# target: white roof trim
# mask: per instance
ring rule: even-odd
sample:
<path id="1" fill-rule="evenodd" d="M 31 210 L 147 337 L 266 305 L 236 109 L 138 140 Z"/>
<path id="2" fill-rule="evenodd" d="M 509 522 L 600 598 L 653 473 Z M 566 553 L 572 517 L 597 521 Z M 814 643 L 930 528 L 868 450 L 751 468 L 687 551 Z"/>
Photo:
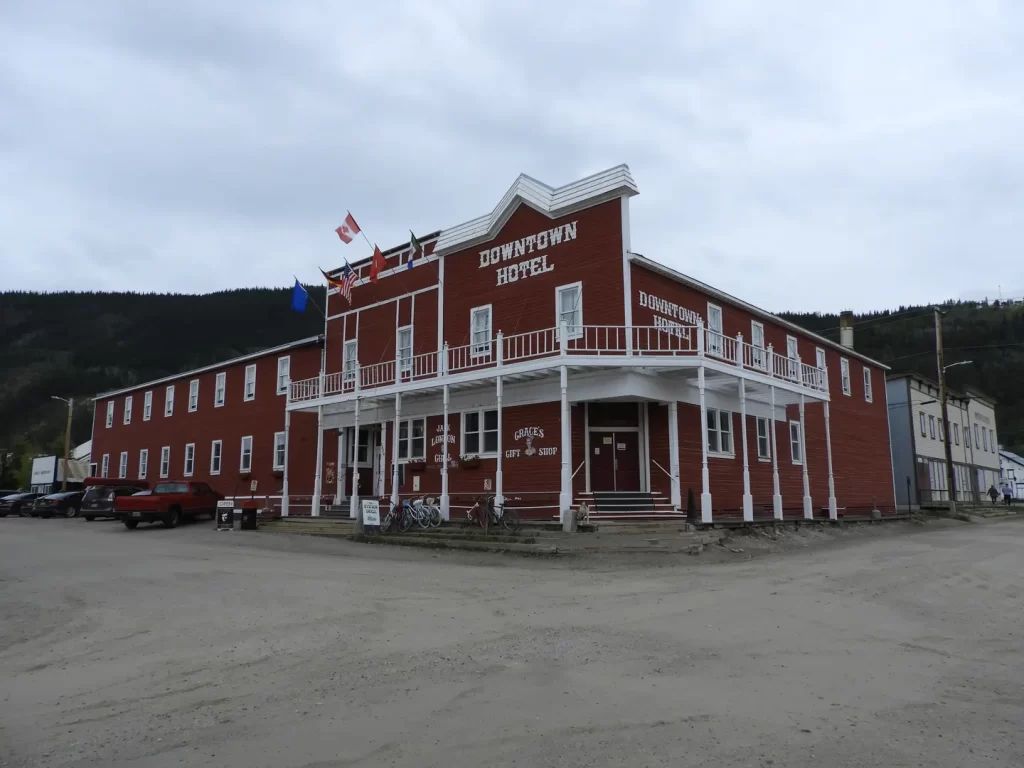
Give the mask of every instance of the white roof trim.
<path id="1" fill-rule="evenodd" d="M 98 395 L 91 399 L 96 401 L 142 390 L 194 376 L 198 374 L 221 369 L 247 361 L 272 355 L 295 348 L 307 346 L 318 342 L 322 339 L 322 335 L 316 335 L 275 347 L 266 349 L 210 365 L 121 389 L 107 392 Z"/>
<path id="2" fill-rule="evenodd" d="M 474 244 L 491 240 L 495 237 L 521 202 L 553 219 L 624 195 L 631 196 L 638 194 L 638 189 L 627 165 L 622 164 L 560 187 L 554 188 L 522 173 L 490 213 L 459 225 L 443 230 L 437 241 L 436 251 L 446 253 L 461 250 Z"/>
<path id="3" fill-rule="evenodd" d="M 888 366 L 829 339 L 818 335 L 809 330 L 741 300 L 651 259 L 636 253 L 629 253 L 630 261 L 677 281 L 695 288 L 713 297 L 729 303 L 751 314 L 770 321 L 790 330 L 796 331 L 811 339 L 839 351 L 842 355 L 856 358 L 885 370 L 891 370 Z"/>

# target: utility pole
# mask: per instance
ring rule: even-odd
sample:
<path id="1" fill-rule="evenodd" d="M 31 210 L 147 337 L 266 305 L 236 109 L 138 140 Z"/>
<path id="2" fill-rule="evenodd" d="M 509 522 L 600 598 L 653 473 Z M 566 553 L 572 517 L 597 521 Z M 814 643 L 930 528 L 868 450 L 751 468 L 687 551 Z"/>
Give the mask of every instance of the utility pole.
<path id="1" fill-rule="evenodd" d="M 65 462 L 61 488 L 63 493 L 67 491 L 67 477 L 69 472 L 70 450 L 71 431 L 73 408 L 73 398 L 67 399 L 51 395 L 51 399 L 59 400 L 68 404 L 68 411 L 66 427 L 65 440 L 64 460 Z"/>
<path id="2" fill-rule="evenodd" d="M 951 515 L 956 515 L 956 492 L 955 475 L 952 454 L 950 425 L 948 415 L 947 395 L 942 334 L 942 320 L 939 308 L 935 306 L 934 311 L 936 342 L 937 364 L 944 437 L 944 443 Z"/>

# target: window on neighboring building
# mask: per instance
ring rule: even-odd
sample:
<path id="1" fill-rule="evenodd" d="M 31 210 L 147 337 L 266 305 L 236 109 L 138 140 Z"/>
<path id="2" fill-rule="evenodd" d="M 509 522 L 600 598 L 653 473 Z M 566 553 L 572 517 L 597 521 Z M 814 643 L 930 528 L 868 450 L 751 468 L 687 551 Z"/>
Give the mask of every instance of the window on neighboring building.
<path id="1" fill-rule="evenodd" d="M 771 459 L 770 433 L 770 426 L 768 418 L 762 417 L 757 417 L 756 422 L 758 459 Z"/>
<path id="2" fill-rule="evenodd" d="M 793 464 L 803 464 L 803 443 L 801 425 L 799 421 L 789 421 L 791 458 Z"/>
<path id="3" fill-rule="evenodd" d="M 144 421 L 148 421 L 151 419 L 152 409 L 152 391 L 148 391 L 144 393 L 144 410 L 143 417 Z"/>
<path id="4" fill-rule="evenodd" d="M 283 356 L 278 358 L 277 365 L 277 395 L 286 394 L 290 381 L 290 356 Z"/>
<path id="5" fill-rule="evenodd" d="M 412 326 L 407 326 L 397 329 L 396 342 L 396 356 L 397 374 L 400 379 L 409 379 L 412 375 L 413 331 Z"/>
<path id="6" fill-rule="evenodd" d="M 221 471 L 222 459 L 222 440 L 213 440 L 211 443 L 211 451 L 210 474 L 213 475 L 219 475 Z"/>
<path id="7" fill-rule="evenodd" d="M 956 422 L 951 426 L 953 426 L 953 438 L 956 445 L 960 445 L 960 439 L 959 426 Z"/>
<path id="8" fill-rule="evenodd" d="M 491 316 L 492 312 L 491 305 L 472 308 L 470 321 L 471 329 L 471 357 L 489 357 L 491 353 L 492 329 Z"/>
<path id="9" fill-rule="evenodd" d="M 161 450 L 160 477 L 164 479 L 169 476 L 170 458 L 170 452 L 171 450 L 169 446 L 163 446 Z"/>
<path id="10" fill-rule="evenodd" d="M 148 449 L 141 449 L 139 453 L 139 466 L 138 479 L 146 479 L 148 471 Z"/>
<path id="11" fill-rule="evenodd" d="M 919 414 L 920 427 L 920 431 L 922 436 L 927 436 L 926 423 L 926 417 L 925 413 L 921 412 Z"/>
<path id="12" fill-rule="evenodd" d="M 123 451 L 120 455 L 118 477 L 122 479 L 127 478 L 128 459 L 128 455 L 127 451 Z"/>
<path id="13" fill-rule="evenodd" d="M 849 360 L 841 357 L 841 381 L 843 394 L 849 396 L 852 390 L 850 374 L 850 365 Z"/>
<path id="14" fill-rule="evenodd" d="M 936 439 L 936 426 L 935 419 L 934 415 L 928 415 L 929 429 L 929 435 L 931 439 Z"/>
<path id="15" fill-rule="evenodd" d="M 991 451 L 996 454 L 997 448 L 994 430 L 989 429 L 989 434 L 990 438 L 989 443 L 991 447 Z"/>
<path id="16" fill-rule="evenodd" d="M 981 433 L 983 450 L 987 452 L 989 450 L 987 430 L 985 428 L 981 428 Z"/>
<path id="17" fill-rule="evenodd" d="M 564 322 L 567 327 L 568 339 L 574 339 L 581 338 L 583 334 L 582 309 L 582 282 L 558 287 L 556 291 L 556 308 L 559 325 Z"/>
<path id="18" fill-rule="evenodd" d="M 872 402 L 873 398 L 871 372 L 867 366 L 864 366 L 863 371 L 864 395 L 866 402 Z"/>
<path id="19" fill-rule="evenodd" d="M 130 395 L 125 398 L 123 419 L 123 423 L 127 425 L 131 424 L 133 407 L 133 396 Z"/>
<path id="20" fill-rule="evenodd" d="M 189 392 L 188 412 L 197 412 L 199 399 L 199 379 L 190 380 Z"/>
<path id="21" fill-rule="evenodd" d="M 285 432 L 276 432 L 274 436 L 274 450 L 273 469 L 283 471 L 285 464 Z"/>
<path id="22" fill-rule="evenodd" d="M 732 412 L 707 408 L 707 449 L 709 453 L 720 455 L 733 455 L 732 426 Z"/>
<path id="23" fill-rule="evenodd" d="M 106 428 L 111 428 L 113 424 L 114 418 L 114 401 L 108 401 L 106 405 L 106 419 L 105 424 Z"/>
<path id="24" fill-rule="evenodd" d="M 724 350 L 723 329 L 723 317 L 721 307 L 708 302 L 707 307 L 707 352 L 710 354 L 721 356 Z"/>
<path id="25" fill-rule="evenodd" d="M 483 410 L 463 413 L 462 425 L 463 429 L 462 442 L 463 455 L 470 456 L 495 456 L 498 450 L 497 417 L 497 410 Z"/>
<path id="26" fill-rule="evenodd" d="M 974 431 L 975 449 L 981 449 L 981 443 L 979 431 L 979 427 L 976 423 L 974 426 Z"/>
<path id="27" fill-rule="evenodd" d="M 357 356 L 358 349 L 357 344 L 357 340 L 353 339 L 345 342 L 343 350 L 343 381 L 348 383 L 350 387 L 354 385 L 358 357 Z"/>
<path id="28" fill-rule="evenodd" d="M 165 396 L 165 407 L 164 412 L 166 418 L 173 414 L 175 388 L 173 384 L 166 387 Z"/>
<path id="29" fill-rule="evenodd" d="M 216 374 L 215 383 L 215 407 L 220 407 L 225 404 L 226 392 L 226 372 L 220 372 Z"/>
<path id="30" fill-rule="evenodd" d="M 425 449 L 425 418 L 399 421 L 398 450 L 398 459 L 421 460 L 426 458 Z"/>
<path id="31" fill-rule="evenodd" d="M 245 436 L 241 438 L 240 465 L 240 472 L 251 472 L 252 468 L 252 460 L 253 440 L 252 436 Z"/>
<path id="32" fill-rule="evenodd" d="M 254 400 L 256 393 L 256 364 L 246 366 L 245 370 L 244 389 L 244 401 L 250 401 Z"/>
<path id="33" fill-rule="evenodd" d="M 102 458 L 101 469 L 101 477 L 106 478 L 108 477 L 109 469 L 109 454 L 104 454 Z"/>
<path id="34" fill-rule="evenodd" d="M 764 333 L 764 328 L 762 323 L 751 320 L 751 327 L 752 362 L 755 367 L 764 370 L 766 367 L 766 357 Z"/>
<path id="35" fill-rule="evenodd" d="M 945 440 L 945 436 L 944 423 L 940 416 L 937 420 L 938 440 L 941 442 Z"/>
<path id="36" fill-rule="evenodd" d="M 185 445 L 184 476 L 190 477 L 194 474 L 195 456 L 195 443 L 190 443 Z"/>

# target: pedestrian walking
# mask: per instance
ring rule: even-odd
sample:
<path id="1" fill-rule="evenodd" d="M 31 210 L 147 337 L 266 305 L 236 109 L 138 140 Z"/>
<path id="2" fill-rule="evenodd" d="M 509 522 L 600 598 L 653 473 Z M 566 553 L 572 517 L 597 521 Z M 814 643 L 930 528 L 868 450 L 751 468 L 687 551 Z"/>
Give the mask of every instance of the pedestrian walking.
<path id="1" fill-rule="evenodd" d="M 990 487 L 988 491 L 988 495 L 991 500 L 993 505 L 996 505 L 999 494 L 994 483 Z"/>
<path id="2" fill-rule="evenodd" d="M 1010 506 L 1012 502 L 1012 489 L 1009 483 L 1005 479 L 1001 485 L 1001 489 L 1005 505 Z"/>

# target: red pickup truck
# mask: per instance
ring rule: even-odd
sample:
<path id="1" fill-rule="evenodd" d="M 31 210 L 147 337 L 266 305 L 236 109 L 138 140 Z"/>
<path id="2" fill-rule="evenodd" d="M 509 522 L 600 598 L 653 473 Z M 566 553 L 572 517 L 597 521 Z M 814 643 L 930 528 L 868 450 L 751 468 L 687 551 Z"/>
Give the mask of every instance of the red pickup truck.
<path id="1" fill-rule="evenodd" d="M 173 528 L 184 520 L 208 514 L 211 519 L 215 519 L 217 502 L 224 497 L 210 488 L 206 483 L 198 482 L 175 481 L 157 483 L 150 494 L 117 497 L 114 502 L 116 515 L 128 529 L 135 529 L 140 522 L 162 522 L 166 527 Z"/>

